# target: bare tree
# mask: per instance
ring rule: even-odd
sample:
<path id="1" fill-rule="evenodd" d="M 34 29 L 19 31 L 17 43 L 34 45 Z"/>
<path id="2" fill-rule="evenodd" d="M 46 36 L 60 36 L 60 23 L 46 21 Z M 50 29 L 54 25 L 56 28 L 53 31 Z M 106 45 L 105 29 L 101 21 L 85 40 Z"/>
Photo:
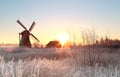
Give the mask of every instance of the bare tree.
<path id="1" fill-rule="evenodd" d="M 98 38 L 98 34 L 97 36 L 96 32 L 94 28 L 92 30 L 88 30 L 88 29 L 84 31 L 81 32 L 81 36 L 83 41 L 83 45 L 90 45 L 96 43 L 96 42 Z"/>

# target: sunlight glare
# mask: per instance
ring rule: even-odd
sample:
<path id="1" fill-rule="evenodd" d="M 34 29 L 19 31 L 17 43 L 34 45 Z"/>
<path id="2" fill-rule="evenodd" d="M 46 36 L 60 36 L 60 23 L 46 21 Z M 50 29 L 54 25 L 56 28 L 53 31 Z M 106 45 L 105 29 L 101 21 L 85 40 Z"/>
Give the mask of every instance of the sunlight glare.
<path id="1" fill-rule="evenodd" d="M 59 42 L 60 40 L 60 42 L 63 46 L 67 41 L 68 39 L 69 41 L 69 35 L 67 34 L 59 34 L 61 35 L 57 35 L 56 37 Z"/>

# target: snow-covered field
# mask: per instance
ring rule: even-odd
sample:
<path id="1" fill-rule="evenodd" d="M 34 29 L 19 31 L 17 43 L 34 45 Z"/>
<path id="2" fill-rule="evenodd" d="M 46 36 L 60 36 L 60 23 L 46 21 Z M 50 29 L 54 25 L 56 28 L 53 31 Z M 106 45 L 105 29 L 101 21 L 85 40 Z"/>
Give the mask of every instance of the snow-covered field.
<path id="1" fill-rule="evenodd" d="M 0 77 L 120 77 L 120 58 L 119 60 L 120 55 L 120 51 L 119 49 L 105 48 L 78 48 L 74 47 L 76 48 L 62 48 L 58 49 L 50 48 L 37 49 L 33 48 L 34 49 L 10 48 L 0 48 Z"/>

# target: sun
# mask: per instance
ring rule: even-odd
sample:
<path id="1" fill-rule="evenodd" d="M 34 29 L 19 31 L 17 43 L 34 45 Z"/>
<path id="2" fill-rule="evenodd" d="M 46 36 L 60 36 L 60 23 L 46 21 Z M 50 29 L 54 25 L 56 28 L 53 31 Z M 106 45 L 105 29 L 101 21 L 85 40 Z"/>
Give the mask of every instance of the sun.
<path id="1" fill-rule="evenodd" d="M 69 38 L 69 35 L 67 34 L 59 34 L 61 35 L 57 35 L 56 38 L 59 42 L 63 45 L 66 43 Z"/>

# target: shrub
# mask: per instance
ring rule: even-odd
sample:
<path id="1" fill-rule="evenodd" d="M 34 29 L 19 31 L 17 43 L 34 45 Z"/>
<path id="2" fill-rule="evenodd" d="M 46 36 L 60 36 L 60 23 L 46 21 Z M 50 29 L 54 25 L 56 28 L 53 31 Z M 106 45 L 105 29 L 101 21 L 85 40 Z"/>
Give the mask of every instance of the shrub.
<path id="1" fill-rule="evenodd" d="M 62 47 L 62 46 L 59 41 L 55 41 L 57 40 L 53 41 L 50 41 L 46 46 L 49 48 L 58 48 Z"/>

